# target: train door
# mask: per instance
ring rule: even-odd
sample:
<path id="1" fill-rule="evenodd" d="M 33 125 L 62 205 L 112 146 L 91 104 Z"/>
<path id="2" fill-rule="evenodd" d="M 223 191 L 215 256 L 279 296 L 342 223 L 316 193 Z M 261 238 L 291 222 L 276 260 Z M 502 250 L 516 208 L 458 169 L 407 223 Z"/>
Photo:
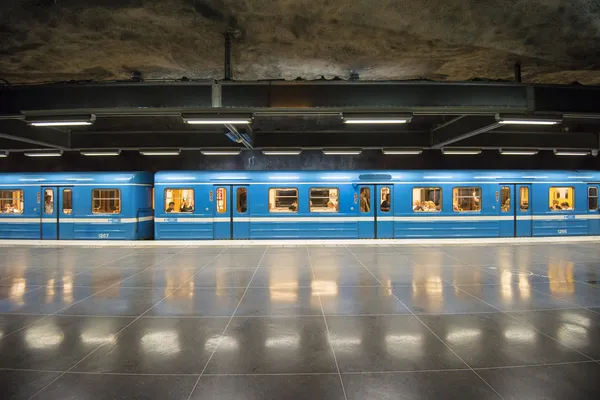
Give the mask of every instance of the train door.
<path id="1" fill-rule="evenodd" d="M 516 222 L 515 237 L 531 237 L 533 232 L 532 204 L 531 199 L 532 199 L 531 184 L 517 184 L 515 191 L 516 191 L 515 195 L 518 199 L 518 201 L 514 208 L 515 210 Z"/>
<path id="2" fill-rule="evenodd" d="M 357 201 L 359 206 L 358 229 L 358 237 L 367 239 L 378 238 L 393 238 L 394 234 L 393 207 L 392 198 L 392 185 L 359 185 L 358 188 L 359 193 Z"/>
<path id="3" fill-rule="evenodd" d="M 41 240 L 57 240 L 59 237 L 59 217 L 57 207 L 58 204 L 57 199 L 58 187 L 41 187 L 41 197 L 40 201 L 41 205 Z"/>
<path id="4" fill-rule="evenodd" d="M 515 184 L 501 184 L 496 192 L 496 201 L 499 213 L 499 237 L 516 237 L 516 219 Z"/>
<path id="5" fill-rule="evenodd" d="M 224 185 L 216 185 L 214 188 L 215 197 L 214 218 L 213 230 L 214 234 L 214 239 L 249 239 L 248 196 L 248 186 Z"/>
<path id="6" fill-rule="evenodd" d="M 600 216 L 598 204 L 599 184 L 589 184 L 588 187 L 588 235 L 600 235 Z"/>

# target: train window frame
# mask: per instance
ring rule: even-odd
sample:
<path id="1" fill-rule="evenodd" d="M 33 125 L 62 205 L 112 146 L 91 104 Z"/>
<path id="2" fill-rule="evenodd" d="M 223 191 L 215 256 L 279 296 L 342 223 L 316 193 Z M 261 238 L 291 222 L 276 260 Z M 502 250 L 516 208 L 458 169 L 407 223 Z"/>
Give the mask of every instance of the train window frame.
<path id="1" fill-rule="evenodd" d="M 309 212 L 320 213 L 339 213 L 340 201 L 339 192 L 339 188 L 335 187 L 310 187 L 309 190 Z M 313 199 L 323 199 L 328 198 L 329 200 L 325 207 L 321 207 L 313 206 Z M 329 191 L 329 196 L 323 197 L 313 196 L 312 191 L 314 190 Z M 336 193 L 333 199 L 336 201 L 331 201 L 332 197 L 331 193 L 332 189 Z M 335 207 L 332 208 L 328 207 L 330 203 Z"/>
<path id="2" fill-rule="evenodd" d="M 412 205 L 411 205 L 413 213 L 440 213 L 443 209 L 443 191 L 441 187 L 437 186 L 429 186 L 427 187 L 413 187 L 412 190 Z M 435 207 L 440 207 L 439 211 L 437 208 L 430 210 L 417 210 L 415 204 L 415 190 L 421 191 L 422 190 L 433 190 L 439 190 L 439 205 L 435 205 L 435 201 L 434 203 Z M 424 200 L 417 200 L 421 202 Z"/>
<path id="3" fill-rule="evenodd" d="M 93 215 L 120 215 L 122 212 L 122 196 L 121 189 L 115 188 L 94 188 L 91 192 L 91 207 Z M 118 201 L 118 212 L 97 212 L 94 208 L 94 201 L 98 199 L 101 203 L 104 200 L 115 200 L 116 198 Z M 94 195 L 94 191 L 107 191 L 105 192 L 113 191 L 117 192 L 118 197 L 114 198 L 101 198 L 103 197 L 95 198 Z"/>
<path id="4" fill-rule="evenodd" d="M 503 213 L 507 213 L 511 212 L 512 208 L 511 199 L 511 187 L 505 185 L 500 187 L 500 211 Z M 506 209 L 505 206 L 505 201 L 508 201 L 508 206 Z M 508 194 L 505 198 L 505 191 L 508 191 Z"/>
<path id="5" fill-rule="evenodd" d="M 166 214 L 182 214 L 187 215 L 195 213 L 195 189 L 188 187 L 168 187 L 163 190 L 163 194 L 164 204 L 162 212 Z M 191 191 L 191 196 L 194 200 L 192 204 L 191 203 L 192 210 L 188 211 L 181 211 L 181 207 L 177 208 L 177 206 L 173 211 L 169 212 L 165 211 L 168 209 L 168 204 L 167 191 Z M 178 202 L 182 203 L 183 195 Z M 170 201 L 173 201 L 173 196 Z M 175 206 L 178 205 L 174 202 Z"/>
<path id="6" fill-rule="evenodd" d="M 227 199 L 228 195 L 228 188 L 223 186 L 219 186 L 215 188 L 215 209 L 217 214 L 226 214 L 228 211 L 228 203 Z M 219 196 L 219 193 L 224 193 L 224 195 Z"/>
<path id="7" fill-rule="evenodd" d="M 530 191 L 528 186 L 519 186 L 519 208 L 521 212 L 525 212 L 529 211 L 529 203 L 530 194 L 529 196 Z M 523 196 L 523 191 L 525 191 L 526 195 L 526 197 Z M 525 198 L 526 202 L 523 201 Z"/>
<path id="8" fill-rule="evenodd" d="M 248 188 L 246 187 L 237 187 L 236 190 L 236 212 L 239 214 L 246 214 L 248 211 Z M 240 200 L 240 194 L 241 192 L 245 193 L 245 202 L 244 207 L 245 207 L 242 211 L 242 204 Z"/>
<path id="9" fill-rule="evenodd" d="M 0 213 L 4 215 L 9 214 L 23 214 L 24 210 L 24 193 L 23 189 L 16 189 L 4 188 L 0 190 Z M 20 206 L 17 208 L 12 208 L 13 211 L 8 212 L 4 212 L 6 204 L 5 201 L 4 192 L 11 192 L 11 196 L 10 205 L 12 206 L 14 200 L 12 199 L 15 192 L 20 192 L 18 197 L 17 204 Z M 17 210 L 17 212 L 14 211 Z"/>
<path id="10" fill-rule="evenodd" d="M 588 211 L 597 211 L 598 209 L 598 186 L 588 186 Z M 590 193 L 591 189 L 595 190 L 596 194 L 595 195 L 591 195 Z M 595 199 L 595 206 L 592 207 L 591 199 Z"/>
<path id="11" fill-rule="evenodd" d="M 367 214 L 371 212 L 372 211 L 372 207 L 370 203 L 371 199 L 371 187 L 367 186 L 361 186 L 359 192 L 359 209 L 361 214 Z M 367 196 L 366 196 L 368 209 L 363 209 L 363 205 L 361 199 L 362 201 L 363 195 L 362 197 L 363 192 L 367 192 Z"/>
<path id="12" fill-rule="evenodd" d="M 452 207 L 453 212 L 458 213 L 481 213 L 482 209 L 482 188 L 479 186 L 456 186 L 452 188 L 452 202 L 453 206 Z M 479 194 L 471 195 L 470 197 L 474 199 L 479 198 L 478 200 L 473 202 L 474 203 L 479 202 L 479 209 L 461 210 L 460 207 L 455 207 L 455 191 L 463 190 L 470 191 L 477 190 Z M 469 198 L 469 196 L 465 196 L 461 196 L 461 198 Z M 458 192 L 456 196 L 458 198 Z"/>
<path id="13" fill-rule="evenodd" d="M 552 212 L 570 212 L 575 210 L 575 197 L 576 195 L 575 191 L 575 187 L 571 186 L 551 186 L 548 190 L 548 209 Z M 567 203 L 570 208 L 566 209 L 562 208 L 565 202 L 561 203 L 558 199 L 560 199 L 560 197 L 553 199 L 553 190 L 554 193 L 563 189 L 567 189 L 567 197 L 565 197 L 565 200 L 569 199 L 569 191 L 572 195 Z M 554 201 L 557 201 L 558 206 L 562 209 L 553 209 Z"/>
<path id="14" fill-rule="evenodd" d="M 50 215 L 54 214 L 55 206 L 55 192 L 53 188 L 45 188 L 44 191 L 43 195 L 44 205 L 43 207 L 44 215 Z M 46 205 L 46 196 L 49 196 L 51 200 L 50 207 L 51 205 L 51 209 L 47 208 Z"/>
<path id="15" fill-rule="evenodd" d="M 273 213 L 277 214 L 282 213 L 298 213 L 299 209 L 299 189 L 296 187 L 270 187 L 268 190 L 268 209 L 269 213 Z M 294 201 L 288 208 L 280 209 L 282 208 L 276 208 L 277 200 L 278 197 L 284 197 L 282 196 L 278 196 L 277 193 L 278 190 L 295 190 L 296 194 L 295 198 L 296 206 L 295 210 L 288 209 L 293 205 Z M 275 191 L 274 197 L 273 201 L 274 201 L 272 208 L 271 206 L 271 191 Z M 293 199 L 293 196 L 288 197 Z"/>
<path id="16" fill-rule="evenodd" d="M 379 207 L 379 211 L 383 213 L 387 213 L 391 212 L 392 191 L 392 187 L 390 186 L 381 186 L 379 192 L 379 200 L 380 204 Z M 384 200 L 383 195 L 386 194 L 389 196 L 388 204 L 386 208 L 385 210 L 383 204 Z M 383 192 L 387 191 L 387 193 Z"/>
<path id="17" fill-rule="evenodd" d="M 62 195 L 62 213 L 65 215 L 72 215 L 73 211 L 73 190 L 70 188 L 63 188 Z M 66 195 L 67 190 L 70 194 L 70 196 L 66 196 Z M 70 205 L 70 208 L 65 206 Z"/>

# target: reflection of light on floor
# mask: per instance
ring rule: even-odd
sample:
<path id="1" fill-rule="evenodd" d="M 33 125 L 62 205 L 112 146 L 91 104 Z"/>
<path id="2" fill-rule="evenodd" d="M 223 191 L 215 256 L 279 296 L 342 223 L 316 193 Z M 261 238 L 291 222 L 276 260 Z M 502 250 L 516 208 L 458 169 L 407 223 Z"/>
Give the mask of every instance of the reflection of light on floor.
<path id="1" fill-rule="evenodd" d="M 394 347 L 409 344 L 413 345 L 417 344 L 421 344 L 423 339 L 422 335 L 418 334 L 404 334 L 400 335 L 386 335 L 385 338 L 386 345 Z"/>
<path id="2" fill-rule="evenodd" d="M 361 338 L 355 337 L 341 337 L 339 336 L 331 340 L 336 347 L 336 351 L 351 351 L 353 347 L 360 346 L 362 342 Z"/>
<path id="3" fill-rule="evenodd" d="M 507 300 L 511 300 L 513 298 L 512 279 L 512 272 L 505 269 L 505 270 L 502 271 L 500 285 L 501 283 L 501 292 L 503 299 Z"/>
<path id="4" fill-rule="evenodd" d="M 55 280 L 50 278 L 47 282 L 46 287 L 45 299 L 46 303 L 50 303 L 53 301 L 55 294 L 55 287 L 54 289 Z"/>
<path id="5" fill-rule="evenodd" d="M 169 330 L 165 331 L 160 331 L 147 333 L 141 337 L 141 343 L 145 351 L 161 355 L 171 355 L 179 353 L 181 350 L 177 331 L 173 330 Z"/>
<path id="6" fill-rule="evenodd" d="M 10 297 L 13 302 L 18 305 L 22 306 L 24 303 L 23 297 L 26 290 L 26 280 L 23 278 L 19 278 L 14 280 L 11 286 L 10 291 Z"/>
<path id="7" fill-rule="evenodd" d="M 525 343 L 526 342 L 534 341 L 536 337 L 536 333 L 533 329 L 519 328 L 511 328 L 504 331 L 504 337 L 509 340 L 513 342 Z"/>
<path id="8" fill-rule="evenodd" d="M 233 337 L 225 335 L 223 336 L 214 336 L 207 339 L 204 346 L 205 350 L 212 351 L 216 349 L 217 345 L 219 346 L 219 349 L 232 350 L 236 350 L 239 346 L 238 341 Z"/>
<path id="9" fill-rule="evenodd" d="M 449 332 L 446 336 L 446 340 L 453 344 L 465 344 L 476 339 L 480 338 L 482 331 L 478 329 L 459 329 Z"/>
<path id="10" fill-rule="evenodd" d="M 69 303 L 73 302 L 73 280 L 72 276 L 65 276 L 63 279 L 63 301 L 67 303 Z"/>
<path id="11" fill-rule="evenodd" d="M 298 290 L 298 281 L 285 281 L 281 282 L 272 283 L 269 287 L 270 295 L 271 300 L 282 303 L 283 302 L 288 302 L 292 303 L 297 300 Z"/>
<path id="12" fill-rule="evenodd" d="M 116 342 L 116 338 L 114 334 L 104 335 L 98 332 L 92 331 L 87 331 L 83 332 L 80 336 L 82 342 L 87 345 L 92 345 L 113 344 Z"/>
<path id="13" fill-rule="evenodd" d="M 520 297 L 522 299 L 528 299 L 530 298 L 531 290 L 530 283 L 527 275 L 521 274 L 519 276 L 519 280 L 518 285 Z"/>
<path id="14" fill-rule="evenodd" d="M 265 347 L 270 348 L 276 348 L 280 349 L 287 348 L 298 348 L 300 339 L 297 335 L 281 335 L 279 336 L 273 337 L 265 339 Z"/>
<path id="15" fill-rule="evenodd" d="M 54 348 L 60 345 L 64 339 L 64 335 L 60 329 L 56 325 L 50 324 L 45 324 L 47 325 L 34 326 L 27 329 L 25 335 L 25 341 L 30 349 L 47 349 Z"/>
<path id="16" fill-rule="evenodd" d="M 591 321 L 589 318 L 573 313 L 569 312 L 565 312 L 561 314 L 561 318 L 575 324 L 588 328 L 591 326 Z"/>
<path id="17" fill-rule="evenodd" d="M 588 330 L 579 325 L 568 323 L 562 323 L 557 330 L 557 336 L 558 340 L 567 345 L 572 346 L 580 346 L 589 344 Z"/>
<path id="18" fill-rule="evenodd" d="M 311 283 L 312 295 L 329 296 L 336 296 L 338 293 L 338 286 L 336 281 L 316 280 Z"/>
<path id="19" fill-rule="evenodd" d="M 194 288 L 195 290 L 195 285 L 193 281 L 190 281 L 188 285 L 188 296 L 189 298 L 193 298 L 195 293 Z"/>

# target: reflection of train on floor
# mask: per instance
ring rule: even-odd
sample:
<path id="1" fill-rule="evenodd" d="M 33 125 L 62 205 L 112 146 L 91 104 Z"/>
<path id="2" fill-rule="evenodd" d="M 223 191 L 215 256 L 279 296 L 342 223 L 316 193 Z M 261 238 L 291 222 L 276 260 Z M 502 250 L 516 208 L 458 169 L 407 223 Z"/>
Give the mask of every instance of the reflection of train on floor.
<path id="1" fill-rule="evenodd" d="M 153 179 L 149 173 L 0 174 L 0 237 L 30 239 L 145 239 L 153 237 L 158 240 L 230 239 L 389 238 L 500 237 L 600 235 L 600 216 L 598 208 L 599 171 L 538 171 L 273 171 L 265 172 L 179 171 L 157 173 Z"/>

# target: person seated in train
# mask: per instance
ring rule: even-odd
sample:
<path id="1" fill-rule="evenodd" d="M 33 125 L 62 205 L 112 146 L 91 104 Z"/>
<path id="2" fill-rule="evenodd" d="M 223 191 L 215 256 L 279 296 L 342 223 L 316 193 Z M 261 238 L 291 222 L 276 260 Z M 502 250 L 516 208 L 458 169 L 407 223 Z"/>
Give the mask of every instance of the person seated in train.
<path id="1" fill-rule="evenodd" d="M 193 206 L 189 205 L 188 204 L 186 200 L 187 199 L 184 199 L 180 208 L 180 212 L 193 212 Z"/>
<path id="2" fill-rule="evenodd" d="M 385 198 L 382 202 L 380 207 L 382 212 L 389 212 L 390 210 L 390 196 L 388 193 Z"/>
<path id="3" fill-rule="evenodd" d="M 292 204 L 289 206 L 289 210 L 294 212 L 298 210 L 298 203 L 295 199 Z"/>
<path id="4" fill-rule="evenodd" d="M 553 200 L 552 203 L 551 209 L 554 210 L 562 210 L 562 208 L 559 204 L 558 200 Z"/>
<path id="5" fill-rule="evenodd" d="M 453 211 L 457 212 L 459 211 L 463 211 L 461 207 L 459 206 L 458 202 L 454 201 L 456 202 L 453 202 Z"/>
<path id="6" fill-rule="evenodd" d="M 44 198 L 44 206 L 45 214 L 52 214 L 54 209 L 52 200 L 51 196 L 47 195 Z"/>
<path id="7" fill-rule="evenodd" d="M 564 210 L 571 210 L 571 208 L 568 202 L 564 202 L 560 204 L 561 208 Z"/>
<path id="8" fill-rule="evenodd" d="M 507 198 L 504 203 L 503 203 L 501 207 L 501 211 L 506 212 L 510 210 L 510 198 Z"/>
<path id="9" fill-rule="evenodd" d="M 169 202 L 168 205 L 167 209 L 165 211 L 166 213 L 170 213 L 175 211 L 175 203 L 173 202 Z"/>

